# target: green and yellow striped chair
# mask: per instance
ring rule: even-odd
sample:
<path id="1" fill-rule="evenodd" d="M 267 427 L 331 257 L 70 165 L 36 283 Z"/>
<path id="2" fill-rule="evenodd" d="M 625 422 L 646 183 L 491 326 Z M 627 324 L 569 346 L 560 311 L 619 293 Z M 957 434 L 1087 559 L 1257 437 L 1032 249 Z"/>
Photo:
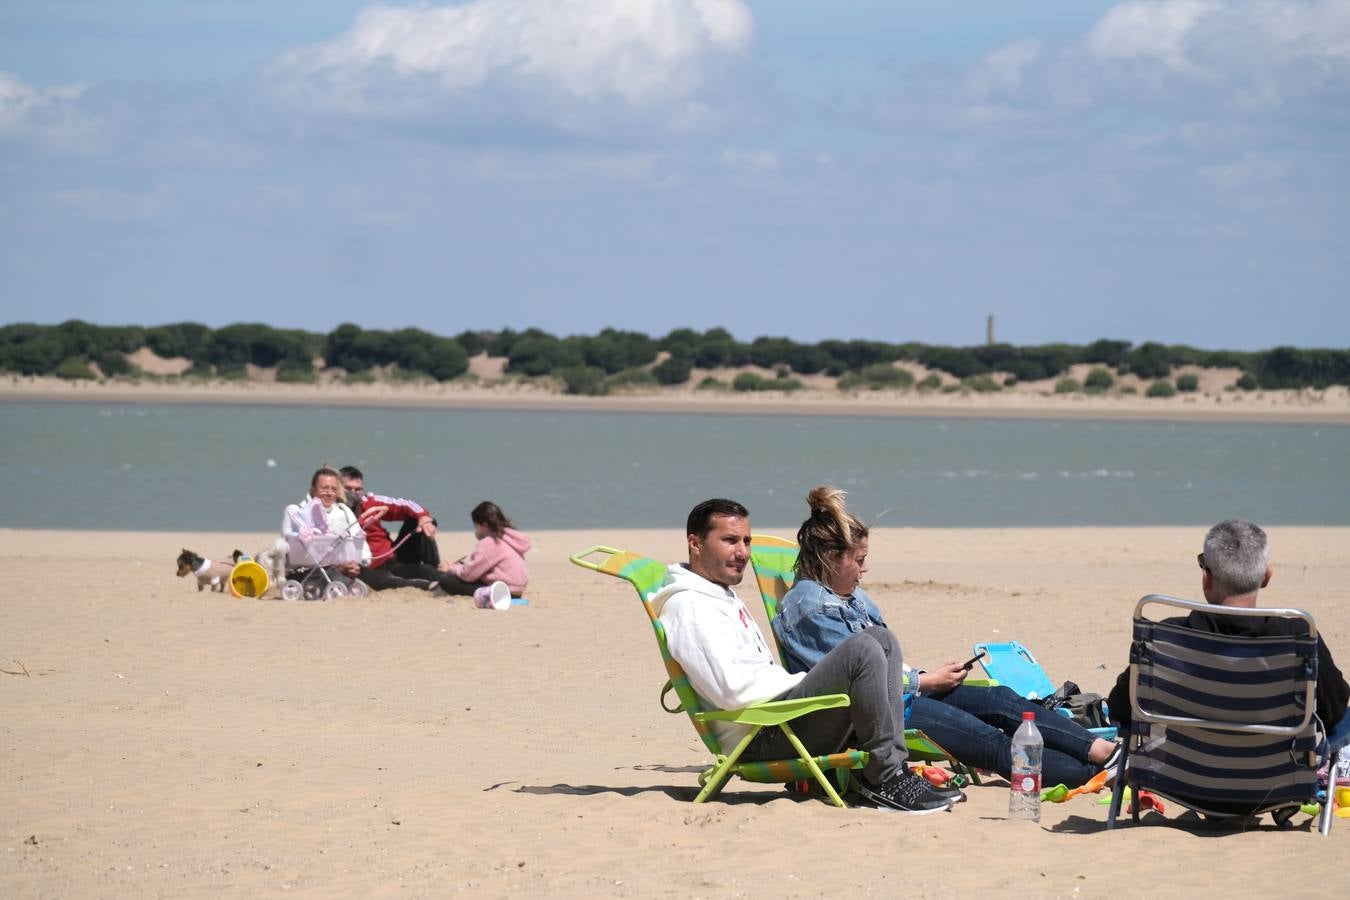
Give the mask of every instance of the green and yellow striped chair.
<path id="1" fill-rule="evenodd" d="M 778 606 L 794 582 L 798 545 L 793 541 L 772 535 L 752 535 L 751 552 L 751 563 L 767 617 L 771 626 L 778 613 Z M 942 762 L 975 784 L 980 784 L 978 773 L 959 761 L 919 729 L 906 729 L 905 738 L 909 759 L 918 762 Z M 786 658 L 776 632 L 772 633 L 781 659 L 786 666 Z M 966 683 L 991 685 L 995 682 L 968 679 Z"/>
<path id="2" fill-rule="evenodd" d="M 735 710 L 704 710 L 682 667 L 670 654 L 664 629 L 651 602 L 666 577 L 667 566 L 654 559 L 609 547 L 594 546 L 570 556 L 571 561 L 578 566 L 628 581 L 635 588 L 652 625 L 669 680 L 662 688 L 660 705 L 669 713 L 686 712 L 703 742 L 714 755 L 714 763 L 699 776 L 701 789 L 693 802 L 702 803 L 716 796 L 733 775 L 755 783 L 789 783 L 814 779 L 834 805 L 842 808 L 846 806 L 825 772 L 834 772 L 841 790 L 847 783 L 849 769 L 861 769 L 869 759 L 866 751 L 850 750 L 814 757 L 797 738 L 789 723 L 810 712 L 849 705 L 848 695 L 839 694 L 780 701 L 765 701 Z M 797 751 L 798 758 L 773 761 L 745 762 L 739 759 L 750 742 L 764 727 L 778 727 Z M 729 721 L 753 726 L 748 734 L 729 754 L 720 744 L 709 723 L 713 721 Z M 666 703 L 666 695 L 673 689 L 680 703 L 672 708 Z"/>

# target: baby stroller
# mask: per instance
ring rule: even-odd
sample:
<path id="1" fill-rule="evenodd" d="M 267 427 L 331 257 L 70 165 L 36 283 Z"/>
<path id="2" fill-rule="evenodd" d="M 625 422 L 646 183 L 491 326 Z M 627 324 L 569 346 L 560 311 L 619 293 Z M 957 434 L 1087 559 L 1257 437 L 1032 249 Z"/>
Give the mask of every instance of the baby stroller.
<path id="1" fill-rule="evenodd" d="M 342 575 L 336 566 L 349 562 L 361 562 L 364 536 L 356 522 L 344 533 L 330 531 L 322 504 L 316 500 L 306 509 L 293 505 L 287 509 L 287 532 L 285 536 L 288 547 L 286 579 L 281 586 L 281 599 L 288 601 L 333 599 L 346 596 L 367 597 L 370 588 L 359 579 Z"/>

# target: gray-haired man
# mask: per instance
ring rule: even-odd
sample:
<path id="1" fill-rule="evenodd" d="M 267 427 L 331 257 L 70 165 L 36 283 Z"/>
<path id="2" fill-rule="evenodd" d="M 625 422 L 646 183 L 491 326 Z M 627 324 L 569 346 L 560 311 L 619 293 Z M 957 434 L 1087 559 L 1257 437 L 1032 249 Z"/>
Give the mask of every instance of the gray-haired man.
<path id="1" fill-rule="evenodd" d="M 1203 551 L 1197 557 L 1202 574 L 1202 589 L 1207 603 L 1218 606 L 1256 608 L 1258 592 L 1270 583 L 1273 574 L 1266 533 L 1251 522 L 1231 519 L 1216 524 L 1206 535 Z M 1316 693 L 1317 712 L 1329 734 L 1333 748 L 1345 745 L 1350 738 L 1350 717 L 1346 714 L 1350 700 L 1350 688 L 1319 634 L 1318 641 L 1318 677 Z M 1218 616 L 1194 611 L 1187 617 L 1167 620 L 1204 632 L 1231 635 L 1266 636 L 1295 634 L 1301 623 L 1279 618 L 1242 618 Z M 1118 679 L 1108 699 L 1112 719 L 1121 726 L 1129 726 L 1131 711 L 1128 668 Z"/>

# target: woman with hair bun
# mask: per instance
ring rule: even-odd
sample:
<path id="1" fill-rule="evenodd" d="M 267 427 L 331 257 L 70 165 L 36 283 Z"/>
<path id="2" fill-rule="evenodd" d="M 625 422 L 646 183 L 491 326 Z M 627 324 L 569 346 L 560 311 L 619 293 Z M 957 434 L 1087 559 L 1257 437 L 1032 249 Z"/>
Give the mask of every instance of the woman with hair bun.
<path id="1" fill-rule="evenodd" d="M 1118 744 L 1098 738 L 1068 718 L 1025 700 L 1008 688 L 963 685 L 968 670 L 955 661 L 931 670 L 906 669 L 906 727 L 919 728 L 961 762 L 1010 777 L 1010 740 L 1025 711 L 1032 711 L 1045 742 L 1043 776 L 1045 785 L 1081 786 L 1101 770 L 1113 768 Z M 870 626 L 887 627 L 880 610 L 859 585 L 867 569 L 869 528 L 846 508 L 843 490 L 824 485 L 813 488 L 806 498 L 811 513 L 796 535 L 799 546 L 795 583 L 784 598 L 772 626 L 785 655 L 785 667 L 792 672 L 807 671 L 831 649 L 854 633 Z"/>

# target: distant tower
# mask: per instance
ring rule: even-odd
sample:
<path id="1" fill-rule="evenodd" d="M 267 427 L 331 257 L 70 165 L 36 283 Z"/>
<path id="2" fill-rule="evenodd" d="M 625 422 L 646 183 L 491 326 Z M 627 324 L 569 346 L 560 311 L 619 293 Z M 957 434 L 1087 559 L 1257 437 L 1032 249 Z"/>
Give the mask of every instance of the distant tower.
<path id="1" fill-rule="evenodd" d="M 992 345 L 995 344 L 995 316 L 991 314 L 987 316 L 987 333 L 986 340 L 988 345 Z"/>

